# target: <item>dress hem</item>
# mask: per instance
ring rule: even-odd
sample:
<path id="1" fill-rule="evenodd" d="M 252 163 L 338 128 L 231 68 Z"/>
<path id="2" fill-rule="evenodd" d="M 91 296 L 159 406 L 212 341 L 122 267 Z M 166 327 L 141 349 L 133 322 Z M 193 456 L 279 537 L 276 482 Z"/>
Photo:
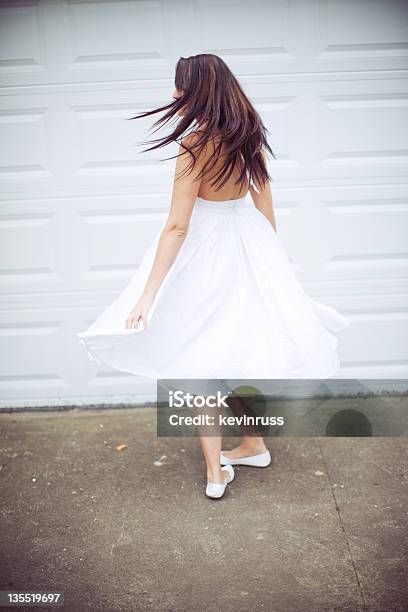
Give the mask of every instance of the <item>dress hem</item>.
<path id="1" fill-rule="evenodd" d="M 109 361 L 98 356 L 97 354 L 88 343 L 84 337 L 79 337 L 79 340 L 86 349 L 90 359 L 98 364 L 107 366 L 134 376 L 138 376 L 150 379 L 151 380 L 171 380 L 175 379 L 192 380 L 262 380 L 317 380 L 326 379 L 331 377 L 340 370 L 340 366 L 330 370 L 330 372 L 320 376 L 310 376 L 290 377 L 288 378 L 284 376 L 272 377 L 262 377 L 250 376 L 252 377 L 239 376 L 232 377 L 218 376 L 214 378 L 209 376 L 203 377 L 198 376 L 194 377 L 189 376 L 185 377 L 179 375 L 173 376 L 158 375 L 158 374 L 148 370 L 143 371 L 139 369 L 138 372 L 133 371 L 120 366 L 112 365 Z"/>

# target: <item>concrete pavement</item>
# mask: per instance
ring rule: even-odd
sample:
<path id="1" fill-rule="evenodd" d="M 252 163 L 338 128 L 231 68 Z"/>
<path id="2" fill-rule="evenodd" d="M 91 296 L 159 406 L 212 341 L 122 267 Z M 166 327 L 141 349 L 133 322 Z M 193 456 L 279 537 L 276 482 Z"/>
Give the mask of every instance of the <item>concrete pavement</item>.
<path id="1" fill-rule="evenodd" d="M 273 463 L 267 469 L 236 467 L 236 477 L 222 500 L 209 500 L 205 495 L 205 470 L 197 438 L 156 438 L 155 408 L 136 408 L 9 413 L 0 413 L 1 551 L 0 590 L 65 592 L 64 610 L 183 612 L 243 612 L 263 610 L 270 612 L 357 612 L 401 612 L 408 609 L 408 507 L 407 503 L 408 449 L 407 438 L 268 438 L 267 444 L 273 454 Z M 228 438 L 223 448 L 230 448 L 239 440 Z M 128 445 L 122 450 L 115 449 L 120 444 Z"/>

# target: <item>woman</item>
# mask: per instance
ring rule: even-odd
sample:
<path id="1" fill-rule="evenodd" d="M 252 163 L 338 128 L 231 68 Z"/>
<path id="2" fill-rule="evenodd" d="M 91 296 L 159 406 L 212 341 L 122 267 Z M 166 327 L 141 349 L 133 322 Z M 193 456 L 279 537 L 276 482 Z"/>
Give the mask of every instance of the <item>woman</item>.
<path id="1" fill-rule="evenodd" d="M 87 330 L 78 335 L 92 359 L 124 371 L 155 379 L 326 378 L 339 368 L 336 334 L 349 324 L 347 319 L 330 307 L 314 301 L 306 295 L 294 273 L 289 259 L 277 235 L 266 158 L 267 150 L 274 156 L 266 138 L 266 128 L 236 79 L 222 59 L 210 53 L 179 59 L 176 67 L 174 101 L 160 108 L 137 115 L 133 120 L 160 112 L 166 113 L 153 126 L 164 125 L 177 115 L 179 121 L 171 133 L 146 150 L 152 150 L 176 141 L 179 145 L 170 211 L 166 222 L 151 244 L 133 278 L 120 296 Z M 220 455 L 221 437 L 201 435 L 200 439 L 207 466 L 207 496 L 220 497 L 234 476 L 232 464 L 268 466 L 270 456 L 261 437 L 244 436 L 242 444 L 232 451 Z M 250 193 L 253 204 L 246 197 Z"/>

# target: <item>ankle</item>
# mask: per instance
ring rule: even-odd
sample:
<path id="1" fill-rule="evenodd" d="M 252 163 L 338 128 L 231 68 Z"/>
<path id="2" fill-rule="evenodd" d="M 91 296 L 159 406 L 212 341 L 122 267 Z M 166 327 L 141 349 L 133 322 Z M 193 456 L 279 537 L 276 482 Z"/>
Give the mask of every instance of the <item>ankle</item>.
<path id="1" fill-rule="evenodd" d="M 243 450 L 247 451 L 252 454 L 260 454 L 267 451 L 264 441 L 262 439 L 258 439 L 244 438 L 241 443 L 240 446 Z"/>
<path id="2" fill-rule="evenodd" d="M 221 478 L 222 474 L 221 465 L 213 469 L 208 469 L 207 467 L 207 480 L 211 482 L 215 482 L 217 480 Z"/>

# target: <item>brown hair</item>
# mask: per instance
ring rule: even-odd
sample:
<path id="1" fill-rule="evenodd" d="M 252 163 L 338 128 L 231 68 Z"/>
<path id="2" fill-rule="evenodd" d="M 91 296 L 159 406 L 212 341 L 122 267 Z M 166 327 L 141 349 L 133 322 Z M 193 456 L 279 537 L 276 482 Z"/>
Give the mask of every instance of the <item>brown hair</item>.
<path id="1" fill-rule="evenodd" d="M 191 172 L 196 165 L 197 159 L 208 142 L 219 136 L 220 140 L 199 174 L 197 178 L 201 178 L 213 168 L 219 158 L 222 145 L 225 144 L 225 161 L 215 176 L 211 186 L 217 185 L 216 191 L 220 189 L 229 179 L 237 162 L 243 168 L 235 184 L 253 180 L 263 187 L 270 178 L 266 166 L 265 149 L 276 159 L 266 137 L 268 131 L 257 112 L 243 91 L 238 81 L 224 61 L 215 54 L 199 54 L 187 58 L 181 57 L 177 62 L 175 74 L 175 87 L 182 95 L 177 100 L 158 108 L 137 115 L 129 119 L 137 119 L 165 111 L 164 115 L 152 125 L 157 129 L 166 124 L 183 108 L 183 115 L 169 136 L 139 143 L 143 145 L 157 143 L 147 148 L 143 152 L 161 148 L 176 140 L 185 150 L 180 155 L 190 152 L 192 159 L 186 171 Z M 183 137 L 197 130 L 199 135 L 190 146 L 180 142 Z M 164 159 L 174 159 L 177 155 Z"/>

